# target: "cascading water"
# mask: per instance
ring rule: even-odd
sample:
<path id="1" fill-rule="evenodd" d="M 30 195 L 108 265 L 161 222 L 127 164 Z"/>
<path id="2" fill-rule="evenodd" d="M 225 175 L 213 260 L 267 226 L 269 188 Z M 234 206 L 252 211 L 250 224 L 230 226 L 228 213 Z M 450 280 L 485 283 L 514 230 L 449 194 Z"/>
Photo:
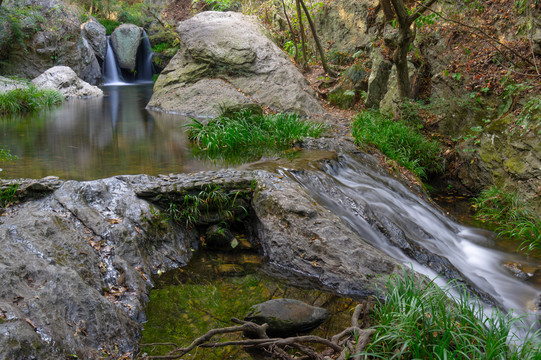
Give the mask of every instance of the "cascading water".
<path id="1" fill-rule="evenodd" d="M 154 54 L 152 50 L 151 45 L 147 33 L 143 30 L 143 35 L 140 47 L 139 47 L 137 55 L 137 69 L 136 80 L 139 82 L 152 82 L 152 78 L 154 73 L 154 69 L 153 65 L 152 60 Z"/>
<path id="2" fill-rule="evenodd" d="M 143 30 L 143 36 L 136 55 L 136 70 L 135 75 L 129 73 L 125 73 L 127 81 L 123 77 L 122 72 L 119 66 L 109 37 L 107 39 L 107 49 L 106 58 L 103 65 L 103 71 L 104 85 L 125 85 L 134 81 L 138 83 L 147 83 L 153 81 L 153 76 L 155 72 L 152 60 L 154 54 L 152 50 L 150 42 L 147 33 Z"/>
<path id="3" fill-rule="evenodd" d="M 103 64 L 103 71 L 104 85 L 122 85 L 126 83 L 122 80 L 122 75 L 117 61 L 110 41 L 110 37 L 107 37 L 107 48 L 106 57 Z"/>
<path id="4" fill-rule="evenodd" d="M 413 192 L 397 180 L 362 162 L 345 155 L 341 161 L 328 164 L 323 170 L 287 171 L 285 173 L 297 181 L 320 203 L 338 215 L 367 241 L 407 264 L 413 263 L 416 270 L 432 277 L 440 273 L 447 278 L 455 278 L 462 282 L 474 284 L 482 298 L 507 310 L 513 309 L 515 313 L 524 313 L 532 311 L 534 301 L 539 295 L 539 290 L 515 277 L 502 265 L 506 261 L 515 261 L 521 263 L 528 263 L 527 259 L 515 255 L 507 254 L 492 248 L 493 234 L 487 231 L 464 226 L 453 221 L 436 207 Z"/>

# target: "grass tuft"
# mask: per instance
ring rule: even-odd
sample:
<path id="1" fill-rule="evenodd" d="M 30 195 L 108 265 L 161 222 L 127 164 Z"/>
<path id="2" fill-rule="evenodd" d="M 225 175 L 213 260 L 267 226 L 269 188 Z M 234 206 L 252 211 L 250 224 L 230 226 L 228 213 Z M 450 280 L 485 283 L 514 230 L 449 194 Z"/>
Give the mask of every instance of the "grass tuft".
<path id="1" fill-rule="evenodd" d="M 233 114 L 225 114 L 218 117 L 205 124 L 194 119 L 187 125 L 189 138 L 194 142 L 199 149 L 203 151 L 211 158 L 227 157 L 243 154 L 245 159 L 260 156 L 270 151 L 284 149 L 290 146 L 295 142 L 307 137 L 319 137 L 327 129 L 326 125 L 304 120 L 297 115 L 293 114 L 262 115 L 254 114 L 249 110 L 244 109 Z"/>
<path id="2" fill-rule="evenodd" d="M 359 114 L 354 120 L 352 127 L 353 134 L 356 144 L 361 146 L 371 145 L 376 147 L 389 158 L 397 162 L 402 166 L 413 172 L 420 178 L 427 178 L 428 173 L 435 173 L 443 171 L 443 163 L 439 155 L 440 151 L 440 147 L 436 142 L 425 139 L 417 130 L 401 122 L 394 121 L 378 112 L 372 111 L 366 111 Z"/>
<path id="3" fill-rule="evenodd" d="M 56 90 L 46 89 L 42 89 L 31 86 L 27 88 L 16 89 L 5 92 L 0 92 L 0 115 L 6 115 L 26 112 L 30 112 L 53 106 L 62 102 L 64 98 L 62 94 Z"/>
<path id="4" fill-rule="evenodd" d="M 378 300 L 375 309 L 374 320 L 376 332 L 372 341 L 361 355 L 363 359 L 514 359 L 538 359 L 541 349 L 535 338 L 539 333 L 530 335 L 520 347 L 511 344 L 518 340 L 513 332 L 515 328 L 522 320 L 494 309 L 489 317 L 485 314 L 482 302 L 473 298 L 464 290 L 456 301 L 451 300 L 448 289 L 442 289 L 433 283 L 419 284 L 412 271 L 405 269 L 403 275 L 391 277 L 387 282 L 385 300 Z"/>
<path id="5" fill-rule="evenodd" d="M 526 201 L 519 196 L 517 192 L 506 190 L 493 186 L 481 192 L 478 197 L 474 199 L 474 205 L 477 209 L 476 218 L 482 221 L 496 224 L 496 232 L 501 236 L 506 236 L 522 240 L 520 247 L 521 250 L 530 251 L 537 249 L 541 249 L 541 218 L 534 212 Z"/>

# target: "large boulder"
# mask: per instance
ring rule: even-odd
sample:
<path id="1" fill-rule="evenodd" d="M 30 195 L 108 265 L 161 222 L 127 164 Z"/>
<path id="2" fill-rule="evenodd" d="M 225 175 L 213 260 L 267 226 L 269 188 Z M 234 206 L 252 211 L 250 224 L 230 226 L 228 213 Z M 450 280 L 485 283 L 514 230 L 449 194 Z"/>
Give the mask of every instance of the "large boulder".
<path id="1" fill-rule="evenodd" d="M 265 36 L 265 31 L 255 18 L 232 12 L 204 12 L 180 23 L 177 29 L 182 47 L 161 74 L 156 82 L 153 96 L 148 106 L 151 109 L 205 117 L 216 116 L 222 106 L 256 103 L 277 111 L 292 112 L 307 116 L 325 113 L 323 109 L 315 97 L 307 81 L 283 52 L 270 40 Z"/>
<path id="2" fill-rule="evenodd" d="M 82 36 L 86 39 L 93 50 L 98 59 L 105 60 L 106 53 L 107 49 L 107 45 L 106 28 L 93 17 L 90 17 L 88 21 L 82 25 Z"/>
<path id="3" fill-rule="evenodd" d="M 21 42 L 13 40 L 6 61 L 0 63 L 0 71 L 6 74 L 21 76 L 31 79 L 38 76 L 49 68 L 56 65 L 63 65 L 71 67 L 82 79 L 92 84 L 97 84 L 101 78 L 101 71 L 94 53 L 87 42 L 81 35 L 80 23 L 78 13 L 60 0 L 33 0 L 15 1 L 11 0 L 6 2 L 5 6 L 16 13 L 26 12 L 25 18 L 21 17 L 17 20 L 23 37 Z"/>
<path id="4" fill-rule="evenodd" d="M 23 182 L 16 196 L 28 199 L 20 205 L 3 210 L 0 228 L 0 359 L 64 359 L 68 358 L 97 359 L 107 354 L 112 358 L 128 358 L 136 349 L 144 316 L 144 308 L 152 285 L 149 277 L 156 271 L 185 265 L 190 256 L 189 245 L 193 238 L 184 230 L 172 224 L 165 224 L 155 219 L 153 206 L 135 196 L 132 184 L 146 182 L 146 175 L 128 178 L 113 178 L 82 183 L 72 181 L 64 182 L 53 179 Z"/>
<path id="5" fill-rule="evenodd" d="M 142 40 L 143 32 L 142 28 L 132 24 L 123 24 L 116 28 L 111 35 L 111 46 L 113 47 L 119 66 L 122 68 L 132 72 L 136 70 L 137 52 Z"/>
<path id="6" fill-rule="evenodd" d="M 97 87 L 89 84 L 78 77 L 76 73 L 70 68 L 66 66 L 55 66 L 34 79 L 32 83 L 38 87 L 52 89 L 60 91 L 66 99 L 77 98 L 83 98 L 103 96 L 103 91 Z"/>

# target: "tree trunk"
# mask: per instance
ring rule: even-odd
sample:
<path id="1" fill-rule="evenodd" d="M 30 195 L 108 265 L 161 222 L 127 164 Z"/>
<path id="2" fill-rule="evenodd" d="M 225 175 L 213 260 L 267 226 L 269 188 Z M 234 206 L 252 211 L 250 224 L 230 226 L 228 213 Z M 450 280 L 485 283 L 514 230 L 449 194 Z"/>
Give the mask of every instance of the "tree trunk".
<path id="1" fill-rule="evenodd" d="M 397 82 L 398 86 L 399 94 L 401 98 L 411 98 L 411 89 L 408 66 L 407 54 L 409 50 L 409 47 L 413 39 L 411 35 L 411 32 L 408 27 L 404 32 L 400 27 L 400 32 L 398 40 L 398 45 L 393 54 L 393 61 L 396 67 L 397 75 Z"/>
<path id="2" fill-rule="evenodd" d="M 411 26 L 416 19 L 423 14 L 425 10 L 438 0 L 427 0 L 422 3 L 413 11 L 411 15 L 408 13 L 403 0 L 390 0 L 392 4 L 396 14 L 399 27 L 399 36 L 397 46 L 393 52 L 393 61 L 396 67 L 397 73 L 399 93 L 401 98 L 411 98 L 411 88 L 408 68 L 407 55 L 410 46 L 413 42 L 414 36 L 411 30 Z"/>
<path id="3" fill-rule="evenodd" d="M 298 60 L 298 44 L 297 37 L 294 31 L 289 18 L 284 0 L 282 0 L 282 2 L 284 13 L 285 16 L 288 24 L 288 26 L 292 35 L 295 47 L 295 55 L 294 59 L 296 63 Z"/>
<path id="4" fill-rule="evenodd" d="M 325 71 L 329 76 L 336 77 L 336 75 L 328 66 L 325 57 L 323 49 L 319 40 L 319 38 L 316 32 L 315 25 L 314 25 L 309 13 L 303 1 L 304 0 L 298 0 L 300 3 L 307 17 L 308 22 L 310 26 L 318 51 L 319 52 L 323 67 Z"/>
<path id="5" fill-rule="evenodd" d="M 380 0 L 380 4 L 384 14 L 385 22 L 389 22 L 393 20 L 394 18 L 394 14 L 390 0 Z"/>
<path id="6" fill-rule="evenodd" d="M 296 5 L 297 15 L 299 23 L 299 29 L 301 40 L 302 52 L 303 64 L 303 68 L 305 68 L 306 70 L 307 64 L 306 52 L 305 37 L 304 28 L 302 18 L 302 14 L 299 0 L 296 0 Z"/>

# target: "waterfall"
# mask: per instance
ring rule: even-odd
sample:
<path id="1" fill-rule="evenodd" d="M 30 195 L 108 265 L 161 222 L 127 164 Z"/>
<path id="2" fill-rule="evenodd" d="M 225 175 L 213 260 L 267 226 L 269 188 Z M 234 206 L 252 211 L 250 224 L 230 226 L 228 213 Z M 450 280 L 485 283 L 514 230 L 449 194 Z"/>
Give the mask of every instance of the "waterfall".
<path id="1" fill-rule="evenodd" d="M 453 221 L 434 205 L 409 189 L 397 180 L 369 165 L 370 161 L 361 161 L 348 156 L 343 156 L 341 161 L 327 164 L 323 170 L 285 171 L 286 175 L 290 176 L 302 185 L 315 200 L 339 216 L 367 241 L 406 264 L 412 264 L 417 271 L 432 277 L 454 278 L 472 284 L 496 304 L 508 310 L 514 309 L 515 313 L 525 313 L 531 311 L 531 304 L 539 295 L 539 290 L 514 276 L 503 266 L 505 262 L 530 263 L 527 258 L 516 254 L 507 254 L 492 247 L 494 234 L 488 231 L 465 226 Z"/>
<path id="2" fill-rule="evenodd" d="M 107 40 L 107 48 L 106 57 L 103 64 L 103 71 L 104 85 L 118 85 L 125 84 L 122 78 L 122 75 L 117 61 L 110 41 L 110 37 L 108 35 Z"/>
<path id="3" fill-rule="evenodd" d="M 137 69 L 136 80 L 139 82 L 152 82 L 152 77 L 154 73 L 154 69 L 153 65 L 152 60 L 154 54 L 152 51 L 151 45 L 146 32 L 143 29 L 143 35 L 141 43 L 138 50 L 137 57 Z"/>

